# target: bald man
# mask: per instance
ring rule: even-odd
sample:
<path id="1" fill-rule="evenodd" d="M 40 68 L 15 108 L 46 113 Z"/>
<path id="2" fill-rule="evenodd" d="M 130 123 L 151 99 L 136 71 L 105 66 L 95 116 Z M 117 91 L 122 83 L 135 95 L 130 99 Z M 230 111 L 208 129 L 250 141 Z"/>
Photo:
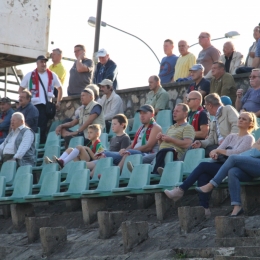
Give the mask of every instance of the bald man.
<path id="1" fill-rule="evenodd" d="M 239 52 L 235 51 L 235 49 L 234 45 L 231 41 L 227 41 L 229 42 L 224 43 L 223 50 L 224 55 L 221 55 L 219 60 L 223 62 L 225 65 L 225 71 L 231 74 L 235 74 L 237 68 L 244 65 L 243 55 Z"/>
<path id="2" fill-rule="evenodd" d="M 182 40 L 178 42 L 178 47 L 180 54 L 181 54 L 176 63 L 174 76 L 173 81 L 175 81 L 180 78 L 185 78 L 189 76 L 189 70 L 195 63 L 196 65 L 196 58 L 193 54 L 188 51 L 189 47 L 189 46 L 187 42 L 188 41 Z"/>
<path id="3" fill-rule="evenodd" d="M 208 136 L 210 119 L 208 114 L 203 108 L 201 105 L 202 103 L 202 96 L 200 92 L 198 91 L 191 91 L 188 95 L 187 99 L 187 103 L 190 109 L 187 120 L 189 124 L 193 126 L 195 130 L 195 139 L 198 140 L 203 140 Z"/>

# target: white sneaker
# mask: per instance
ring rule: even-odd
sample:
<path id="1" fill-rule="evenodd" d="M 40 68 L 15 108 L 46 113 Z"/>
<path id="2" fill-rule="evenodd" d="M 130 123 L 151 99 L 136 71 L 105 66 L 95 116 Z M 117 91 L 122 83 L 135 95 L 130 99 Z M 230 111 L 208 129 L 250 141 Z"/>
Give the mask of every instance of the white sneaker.
<path id="1" fill-rule="evenodd" d="M 127 163 L 127 167 L 130 172 L 132 172 L 134 168 L 133 164 L 129 161 Z"/>
<path id="2" fill-rule="evenodd" d="M 49 157 L 45 156 L 44 159 L 45 164 L 49 164 L 54 162 L 52 161 L 51 161 Z"/>
<path id="3" fill-rule="evenodd" d="M 211 212 L 209 208 L 204 208 L 205 212 L 205 217 L 208 218 L 211 216 Z"/>
<path id="4" fill-rule="evenodd" d="M 162 176 L 162 175 L 164 168 L 160 167 L 159 168 L 158 166 L 157 171 L 160 176 Z"/>

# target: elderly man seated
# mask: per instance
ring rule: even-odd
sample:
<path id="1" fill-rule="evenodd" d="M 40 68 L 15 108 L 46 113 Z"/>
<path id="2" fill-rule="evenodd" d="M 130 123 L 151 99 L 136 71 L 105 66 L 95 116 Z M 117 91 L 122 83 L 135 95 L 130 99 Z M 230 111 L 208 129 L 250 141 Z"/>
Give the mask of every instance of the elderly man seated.
<path id="1" fill-rule="evenodd" d="M 25 124 L 25 119 L 23 113 L 17 112 L 12 115 L 11 122 L 11 132 L 7 136 L 4 142 L 0 146 L 1 164 L 9 160 L 16 160 L 18 165 L 18 166 L 29 165 L 34 165 L 35 161 L 35 155 L 34 132 L 29 128 Z"/>

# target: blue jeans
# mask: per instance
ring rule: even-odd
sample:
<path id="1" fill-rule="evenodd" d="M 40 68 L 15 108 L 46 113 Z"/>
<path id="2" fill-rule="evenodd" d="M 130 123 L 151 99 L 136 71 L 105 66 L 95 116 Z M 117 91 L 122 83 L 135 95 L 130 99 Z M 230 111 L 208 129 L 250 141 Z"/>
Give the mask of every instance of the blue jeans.
<path id="1" fill-rule="evenodd" d="M 107 156 L 105 157 L 112 157 L 113 159 L 113 163 L 114 165 L 118 165 L 123 157 L 118 153 L 120 152 L 114 152 L 106 151 L 103 153 Z M 131 155 L 136 154 L 140 154 L 144 155 L 141 151 L 137 150 L 130 149 L 126 151 L 129 151 Z"/>
<path id="2" fill-rule="evenodd" d="M 223 165 L 214 178 L 210 181 L 216 188 L 227 175 L 228 177 L 228 181 L 229 189 L 231 200 L 231 205 L 241 205 L 240 188 L 240 181 L 244 182 L 251 181 L 256 177 L 260 177 L 260 173 L 259 169 L 260 165 L 260 158 L 255 158 L 247 156 L 231 155 Z"/>
<path id="3" fill-rule="evenodd" d="M 188 190 L 197 180 L 197 186 L 199 187 L 205 185 L 209 182 L 211 178 L 215 176 L 215 175 L 221 167 L 222 165 L 221 163 L 211 162 L 203 162 L 198 165 L 183 183 L 180 187 L 184 191 Z M 200 205 L 204 207 L 204 208 L 208 208 L 209 206 L 210 193 L 199 193 L 199 197 Z"/>

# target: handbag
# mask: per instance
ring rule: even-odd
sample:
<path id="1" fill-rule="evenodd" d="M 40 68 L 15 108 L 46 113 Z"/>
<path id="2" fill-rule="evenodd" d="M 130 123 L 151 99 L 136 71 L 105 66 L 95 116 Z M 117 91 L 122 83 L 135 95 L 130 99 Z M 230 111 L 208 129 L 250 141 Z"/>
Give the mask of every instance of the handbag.
<path id="1" fill-rule="evenodd" d="M 39 80 L 44 91 L 46 102 L 46 115 L 48 119 L 53 119 L 55 117 L 56 111 L 56 105 L 52 102 L 48 101 L 46 90 L 44 86 L 40 77 L 41 76 L 37 76 L 39 77 Z"/>
<path id="2" fill-rule="evenodd" d="M 239 154 L 239 155 L 244 156 L 248 156 L 256 158 L 260 158 L 260 151 L 258 149 L 254 148 L 251 149 L 246 151 Z"/>
<path id="3" fill-rule="evenodd" d="M 226 155 L 220 154 L 219 156 L 218 154 L 217 161 L 217 162 L 224 163 L 228 158 L 228 156 Z M 226 148 L 225 150 L 231 149 L 233 148 L 229 146 L 227 147 Z"/>

